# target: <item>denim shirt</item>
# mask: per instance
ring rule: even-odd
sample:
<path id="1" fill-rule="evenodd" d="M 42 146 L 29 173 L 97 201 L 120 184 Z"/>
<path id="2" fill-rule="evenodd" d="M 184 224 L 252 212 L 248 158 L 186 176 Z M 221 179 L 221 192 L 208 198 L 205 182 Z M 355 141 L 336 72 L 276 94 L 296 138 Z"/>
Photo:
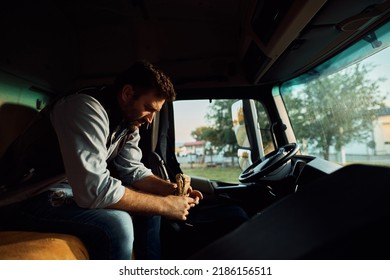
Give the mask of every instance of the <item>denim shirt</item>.
<path id="1" fill-rule="evenodd" d="M 140 137 L 138 129 L 131 133 L 123 147 L 116 156 L 111 157 L 120 143 L 127 134 L 119 131 L 118 135 L 110 134 L 110 126 L 108 114 L 98 100 L 88 94 L 76 94 L 65 97 L 57 102 L 50 114 L 50 119 L 58 137 L 67 179 L 71 187 L 75 201 L 80 207 L 93 208 L 102 208 L 118 202 L 124 194 L 125 186 L 131 185 L 135 182 L 152 174 L 151 170 L 145 167 L 141 162 L 142 154 L 138 144 Z M 110 156 L 117 175 L 114 179 L 108 168 L 108 160 Z"/>

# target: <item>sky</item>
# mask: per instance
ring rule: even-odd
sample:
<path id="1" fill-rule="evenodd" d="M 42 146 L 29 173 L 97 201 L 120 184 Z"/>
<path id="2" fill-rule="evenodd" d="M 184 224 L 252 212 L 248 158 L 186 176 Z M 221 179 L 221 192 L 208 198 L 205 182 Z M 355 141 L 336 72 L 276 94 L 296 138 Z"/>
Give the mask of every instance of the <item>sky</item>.
<path id="1" fill-rule="evenodd" d="M 175 113 L 174 111 L 175 117 L 176 135 L 175 135 L 177 143 L 191 142 L 195 140 L 191 137 L 191 133 L 195 128 L 207 125 L 207 121 L 205 118 L 210 104 L 208 100 L 199 100 L 195 101 L 193 100 L 191 101 L 175 101 L 174 103 Z M 191 112 L 197 112 L 195 113 L 192 114 Z M 204 116 L 201 118 L 198 116 Z"/>
<path id="2" fill-rule="evenodd" d="M 380 77 L 385 77 L 388 79 L 387 80 L 380 84 L 380 87 L 383 92 L 387 92 L 388 93 L 387 100 L 387 106 L 390 107 L 390 47 L 387 47 L 387 48 L 380 52 L 372 56 L 368 59 L 366 59 L 370 61 L 376 66 L 370 74 L 372 74 L 370 76 L 374 79 Z"/>

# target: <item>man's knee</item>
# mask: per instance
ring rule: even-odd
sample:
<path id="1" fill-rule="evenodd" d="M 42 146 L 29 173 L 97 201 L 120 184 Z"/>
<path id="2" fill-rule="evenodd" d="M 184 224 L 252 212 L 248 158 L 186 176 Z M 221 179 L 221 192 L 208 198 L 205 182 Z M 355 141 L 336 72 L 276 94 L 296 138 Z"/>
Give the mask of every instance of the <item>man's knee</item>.
<path id="1" fill-rule="evenodd" d="M 104 214 L 100 216 L 100 223 L 99 228 L 103 231 L 108 243 L 109 250 L 108 254 L 107 259 L 131 259 L 133 252 L 134 232 L 132 218 L 127 212 L 119 210 L 107 209 L 102 210 L 104 211 L 99 211 L 100 213 L 104 212 Z M 99 244 L 95 244 L 99 247 Z"/>
<path id="2" fill-rule="evenodd" d="M 122 236 L 122 238 L 133 239 L 134 239 L 134 232 L 132 218 L 127 212 L 119 210 L 108 210 L 107 215 L 108 223 L 109 227 L 109 231 L 112 231 L 111 235 L 112 234 L 120 236 Z"/>

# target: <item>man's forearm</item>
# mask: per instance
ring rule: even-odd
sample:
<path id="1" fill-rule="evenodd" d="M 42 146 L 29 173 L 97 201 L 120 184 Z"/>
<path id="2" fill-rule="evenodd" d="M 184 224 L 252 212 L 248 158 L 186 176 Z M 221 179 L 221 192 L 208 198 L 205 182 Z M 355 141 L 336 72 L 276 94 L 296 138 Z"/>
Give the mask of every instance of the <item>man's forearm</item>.
<path id="1" fill-rule="evenodd" d="M 149 176 L 142 179 L 134 183 L 133 186 L 138 189 L 144 192 L 159 195 L 165 196 L 174 194 L 175 188 L 177 187 L 176 184 L 166 181 L 158 177 L 153 175 L 154 176 Z"/>
<path id="2" fill-rule="evenodd" d="M 161 215 L 163 211 L 163 197 L 152 194 L 148 194 L 129 188 L 125 187 L 125 192 L 122 198 L 116 203 L 108 207 L 110 208 L 117 209 L 126 211 L 130 213 L 153 215 L 157 214 Z"/>
<path id="3" fill-rule="evenodd" d="M 188 212 L 190 208 L 195 206 L 200 200 L 189 197 L 168 195 L 169 196 L 160 196 L 152 194 L 144 193 L 140 191 L 135 190 L 131 188 L 125 188 L 125 193 L 121 199 L 116 203 L 107 208 L 123 210 L 131 214 L 152 215 L 161 215 L 172 219 L 185 220 L 189 212 Z"/>

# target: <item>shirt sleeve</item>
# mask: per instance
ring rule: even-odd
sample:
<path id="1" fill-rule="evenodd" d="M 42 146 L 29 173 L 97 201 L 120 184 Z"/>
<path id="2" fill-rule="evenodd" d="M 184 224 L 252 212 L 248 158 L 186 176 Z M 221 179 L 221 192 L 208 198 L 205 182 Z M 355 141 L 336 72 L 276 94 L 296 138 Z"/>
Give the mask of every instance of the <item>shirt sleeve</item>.
<path id="1" fill-rule="evenodd" d="M 124 194 L 125 189 L 121 181 L 111 176 L 107 168 L 107 152 L 106 144 L 109 133 L 109 120 L 106 112 L 98 101 L 89 95 L 81 94 L 76 94 L 64 98 L 58 101 L 54 107 L 50 117 L 54 128 L 57 134 L 65 168 L 66 175 L 72 188 L 75 201 L 80 207 L 91 208 L 103 208 L 118 202 Z"/>
<path id="2" fill-rule="evenodd" d="M 141 161 L 142 157 L 142 152 L 138 145 L 140 139 L 139 130 L 137 129 L 131 135 L 130 139 L 126 143 L 124 147 L 120 152 L 113 160 L 113 164 L 115 168 L 118 173 L 119 177 L 125 185 L 131 185 L 135 182 L 149 176 L 153 175 L 152 171 L 144 166 Z"/>

